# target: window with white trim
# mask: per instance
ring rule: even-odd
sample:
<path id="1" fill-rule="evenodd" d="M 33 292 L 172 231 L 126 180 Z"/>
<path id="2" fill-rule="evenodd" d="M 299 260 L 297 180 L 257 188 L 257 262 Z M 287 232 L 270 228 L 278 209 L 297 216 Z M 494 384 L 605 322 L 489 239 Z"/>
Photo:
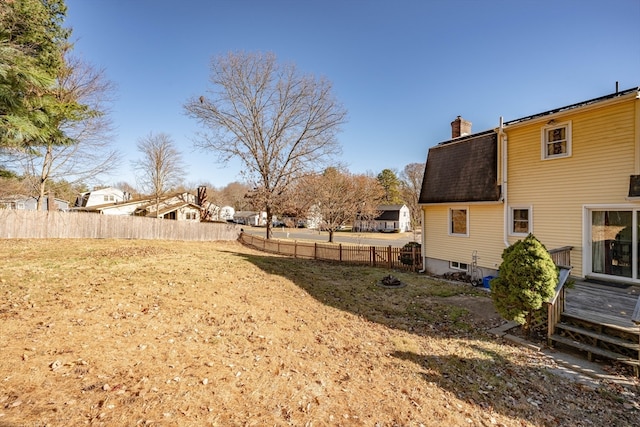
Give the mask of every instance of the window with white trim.
<path id="1" fill-rule="evenodd" d="M 551 159 L 571 156 L 571 122 L 566 122 L 562 123 L 552 123 L 546 126 L 542 130 L 542 159 Z"/>
<path id="2" fill-rule="evenodd" d="M 515 235 L 527 235 L 532 232 L 532 211 L 530 207 L 511 207 L 510 212 L 510 234 Z"/>
<path id="3" fill-rule="evenodd" d="M 454 270 L 467 271 L 468 271 L 468 264 L 456 261 L 450 261 L 450 269 Z"/>
<path id="4" fill-rule="evenodd" d="M 468 227 L 468 208 L 451 208 L 449 211 L 449 234 L 457 236 L 469 236 Z"/>

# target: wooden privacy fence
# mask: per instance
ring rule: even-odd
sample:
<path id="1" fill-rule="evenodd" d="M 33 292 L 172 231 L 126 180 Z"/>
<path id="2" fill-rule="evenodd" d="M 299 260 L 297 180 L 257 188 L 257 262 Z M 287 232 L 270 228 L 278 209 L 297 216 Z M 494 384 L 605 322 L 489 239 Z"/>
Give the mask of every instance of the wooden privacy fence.
<path id="1" fill-rule="evenodd" d="M 220 223 L 207 223 L 129 216 L 104 215 L 91 213 L 51 211 L 0 210 L 0 238 L 95 238 L 181 240 L 202 241 L 236 240 L 240 233 L 240 228 L 236 224 Z"/>
<path id="2" fill-rule="evenodd" d="M 246 245 L 263 251 L 300 258 L 340 262 L 355 264 L 413 271 L 422 270 L 422 258 L 420 249 L 414 247 L 407 249 L 389 246 L 376 246 L 329 244 L 273 239 L 269 239 L 242 232 L 239 238 L 240 242 Z"/>

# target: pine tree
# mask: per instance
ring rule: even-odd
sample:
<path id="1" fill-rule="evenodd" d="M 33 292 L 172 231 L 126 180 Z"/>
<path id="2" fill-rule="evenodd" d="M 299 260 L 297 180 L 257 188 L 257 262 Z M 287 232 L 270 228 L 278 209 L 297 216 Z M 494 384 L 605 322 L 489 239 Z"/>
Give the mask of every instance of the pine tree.
<path id="1" fill-rule="evenodd" d="M 558 270 L 544 245 L 530 233 L 524 240 L 520 240 L 507 248 L 503 252 L 499 276 L 491 281 L 490 285 L 492 298 L 497 311 L 506 319 L 515 321 L 523 325 L 524 332 L 529 335 L 534 313 L 542 307 L 543 303 L 549 300 L 554 294 L 558 281 Z"/>

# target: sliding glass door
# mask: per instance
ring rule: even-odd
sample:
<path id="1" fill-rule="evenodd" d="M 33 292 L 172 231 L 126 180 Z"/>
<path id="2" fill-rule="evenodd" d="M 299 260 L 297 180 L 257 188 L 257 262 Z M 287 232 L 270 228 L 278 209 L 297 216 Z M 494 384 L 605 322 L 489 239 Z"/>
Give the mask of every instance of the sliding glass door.
<path id="1" fill-rule="evenodd" d="M 632 279 L 640 279 L 640 266 L 638 262 L 638 224 L 640 224 L 640 210 L 634 209 L 630 210 L 591 210 L 591 272 L 593 273 Z"/>

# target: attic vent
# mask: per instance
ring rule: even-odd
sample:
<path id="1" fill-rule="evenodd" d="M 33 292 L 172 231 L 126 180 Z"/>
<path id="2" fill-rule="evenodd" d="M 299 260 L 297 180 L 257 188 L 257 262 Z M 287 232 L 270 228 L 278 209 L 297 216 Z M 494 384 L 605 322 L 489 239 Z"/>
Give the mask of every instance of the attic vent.
<path id="1" fill-rule="evenodd" d="M 461 118 L 461 116 L 457 116 L 457 118 L 451 123 L 452 133 L 452 139 L 471 134 L 471 129 L 472 123 L 468 121 Z"/>

